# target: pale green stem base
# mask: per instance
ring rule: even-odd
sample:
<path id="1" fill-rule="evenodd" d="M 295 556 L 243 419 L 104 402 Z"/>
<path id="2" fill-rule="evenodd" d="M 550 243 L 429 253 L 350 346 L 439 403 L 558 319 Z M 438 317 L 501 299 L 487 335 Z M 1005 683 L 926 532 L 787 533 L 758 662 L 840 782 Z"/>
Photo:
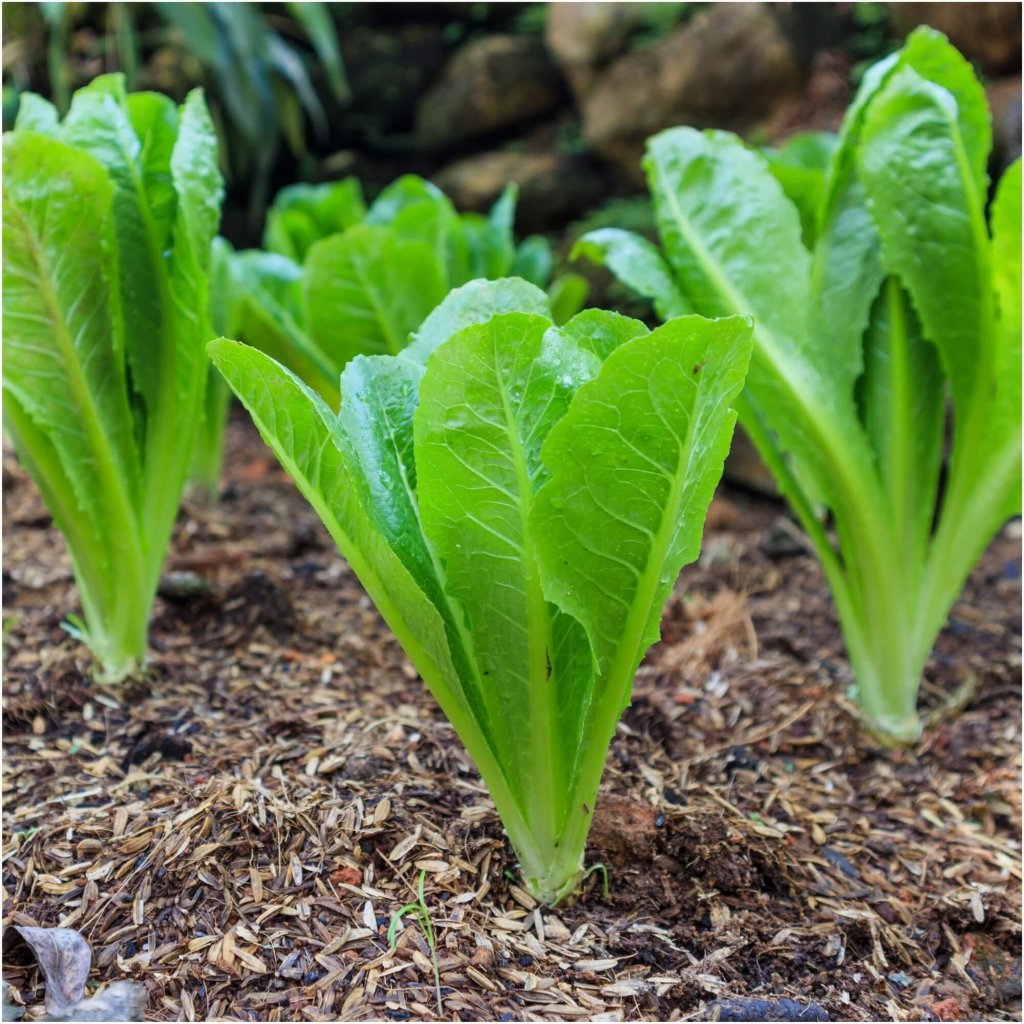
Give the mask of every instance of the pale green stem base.
<path id="1" fill-rule="evenodd" d="M 222 474 L 225 429 L 230 405 L 231 392 L 222 375 L 214 368 L 210 366 L 203 412 L 203 418 L 196 431 L 190 474 L 190 490 L 211 502 L 217 498 Z"/>
<path id="2" fill-rule="evenodd" d="M 123 609 L 116 609 L 109 617 L 85 615 L 85 634 L 80 638 L 90 647 L 96 662 L 93 676 L 96 682 L 105 685 L 118 685 L 141 674 L 145 666 L 147 651 L 148 617 L 152 602 L 145 603 L 140 601 L 138 613 Z"/>

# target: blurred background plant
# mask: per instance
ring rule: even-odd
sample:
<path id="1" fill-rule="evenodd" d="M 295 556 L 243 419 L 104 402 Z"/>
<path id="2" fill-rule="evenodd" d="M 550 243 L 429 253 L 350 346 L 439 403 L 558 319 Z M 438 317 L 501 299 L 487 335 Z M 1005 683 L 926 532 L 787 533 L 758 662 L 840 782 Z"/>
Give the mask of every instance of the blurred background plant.
<path id="1" fill-rule="evenodd" d="M 21 91 L 43 91 L 65 114 L 73 90 L 101 72 L 119 70 L 125 74 L 129 90 L 151 88 L 181 99 L 194 84 L 203 84 L 220 139 L 222 168 L 231 186 L 243 184 L 247 197 L 244 207 L 248 230 L 259 230 L 267 201 L 273 169 L 283 142 L 300 166 L 309 155 L 308 133 L 323 139 L 331 110 L 347 104 L 351 96 L 338 43 L 337 30 L 326 3 L 251 4 L 247 3 L 85 3 L 49 2 L 4 4 L 4 128 L 10 127 Z M 38 56 L 45 52 L 45 81 L 41 81 Z"/>

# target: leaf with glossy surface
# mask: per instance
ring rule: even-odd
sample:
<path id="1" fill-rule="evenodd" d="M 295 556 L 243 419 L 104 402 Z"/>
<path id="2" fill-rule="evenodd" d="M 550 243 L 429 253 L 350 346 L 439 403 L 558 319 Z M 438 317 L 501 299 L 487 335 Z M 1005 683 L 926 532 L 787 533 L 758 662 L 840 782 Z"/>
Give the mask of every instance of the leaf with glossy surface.
<path id="1" fill-rule="evenodd" d="M 128 501 L 137 484 L 139 468 L 132 442 L 132 427 L 120 354 L 111 341 L 120 329 L 110 318 L 110 281 L 114 270 L 105 254 L 113 244 L 112 186 L 99 162 L 48 136 L 19 132 L 4 137 L 3 269 L 4 291 L 4 386 L 50 441 L 86 515 L 102 522 L 107 501 Z M 77 258 L 80 252 L 90 252 L 91 260 Z"/>
<path id="2" fill-rule="evenodd" d="M 698 317 L 683 317 L 623 344 L 607 357 L 597 378 L 579 389 L 566 414 L 550 432 L 541 454 L 551 477 L 537 496 L 530 522 L 538 539 L 546 597 L 584 625 L 594 647 L 601 674 L 620 686 L 629 683 L 646 647 L 657 640 L 661 611 L 682 566 L 697 557 L 707 508 L 721 474 L 736 417 L 733 405 L 742 387 L 750 349 L 751 322 L 739 317 L 710 322 Z M 626 702 L 628 689 L 612 699 Z"/>
<path id="3" fill-rule="evenodd" d="M 831 502 L 841 503 L 838 493 L 856 485 L 846 477 L 868 478 L 873 471 L 873 458 L 857 417 L 848 369 L 843 371 L 843 356 L 817 343 L 817 335 L 809 334 L 810 256 L 802 244 L 798 214 L 768 170 L 764 159 L 728 133 L 680 128 L 661 133 L 649 141 L 645 162 L 663 245 L 687 298 L 702 316 L 751 315 L 754 321 L 754 346 L 745 398 L 769 424 L 781 450 L 799 457 L 814 486 Z M 842 459 L 833 456 L 841 448 Z"/>
<path id="4" fill-rule="evenodd" d="M 521 312 L 550 317 L 550 305 L 547 295 L 534 285 L 516 278 L 492 280 L 476 280 L 451 291 L 418 327 L 409 344 L 402 353 L 403 358 L 425 365 L 429 357 L 436 347 L 467 326 L 483 323 L 500 313 Z"/>
<path id="5" fill-rule="evenodd" d="M 543 317 L 511 312 L 461 330 L 433 352 L 423 379 L 414 424 L 420 514 L 426 536 L 445 567 L 446 591 L 461 608 L 474 640 L 474 655 L 494 716 L 503 723 L 497 741 L 517 783 L 525 792 L 549 788 L 552 774 L 567 780 L 576 754 L 570 743 L 556 742 L 551 727 L 566 689 L 577 695 L 589 686 L 588 657 L 571 649 L 585 638 L 545 600 L 537 559 L 538 538 L 530 531 L 530 513 L 541 468 L 539 450 L 550 429 L 564 413 L 575 389 L 597 366 L 547 333 L 551 322 Z M 563 797 L 548 827 L 554 830 L 565 809 Z M 554 669 L 566 666 L 573 670 L 559 675 Z M 554 665 L 556 648 L 563 664 Z"/>
<path id="6" fill-rule="evenodd" d="M 652 301 L 659 317 L 666 319 L 692 312 L 692 308 L 678 288 L 670 268 L 659 250 L 644 237 L 633 232 L 612 228 L 605 228 L 587 233 L 575 245 L 571 255 L 573 259 L 584 256 L 599 265 L 606 266 L 621 281 L 638 294 Z"/>
<path id="7" fill-rule="evenodd" d="M 882 242 L 885 266 L 903 280 L 919 313 L 927 337 L 937 345 L 956 405 L 965 410 L 971 400 L 980 362 L 983 373 L 987 362 L 977 348 L 978 343 L 988 344 L 994 322 L 990 247 L 980 197 L 968 162 L 957 117 L 957 104 L 950 93 L 906 67 L 896 71 L 868 109 L 859 156 L 859 170 Z"/>
<path id="8" fill-rule="evenodd" d="M 23 130 L 36 132 L 43 134 L 55 136 L 59 134 L 59 117 L 57 109 L 50 101 L 35 93 L 27 92 L 19 97 L 17 114 L 14 127 L 16 131 Z"/>
<path id="9" fill-rule="evenodd" d="M 98 78 L 76 93 L 62 128 L 62 136 L 75 147 L 94 156 L 106 169 L 114 183 L 113 212 L 119 255 L 117 265 L 124 330 L 123 338 L 134 389 L 141 395 L 150 414 L 158 414 L 162 381 L 174 376 L 177 347 L 164 255 L 174 217 L 176 198 L 168 167 L 177 129 L 176 114 L 159 129 L 154 128 L 147 138 L 154 143 L 146 152 L 149 182 L 142 161 L 144 150 L 128 114 L 122 77 L 110 75 Z M 150 189 L 158 205 L 155 211 L 150 208 Z M 163 328 L 154 338 L 154 325 Z"/>
<path id="10" fill-rule="evenodd" d="M 390 626 L 417 662 L 446 712 L 466 706 L 458 692 L 458 681 L 447 646 L 444 621 L 376 523 L 376 515 L 358 464 L 354 461 L 348 437 L 336 417 L 319 396 L 292 373 L 259 351 L 222 338 L 209 345 L 212 360 L 251 414 L 256 425 L 308 501 L 314 506 L 342 553 Z"/>
<path id="11" fill-rule="evenodd" d="M 611 311 L 592 309 L 579 313 L 557 329 L 559 333 L 568 338 L 577 346 L 592 353 L 602 362 L 614 351 L 626 342 L 649 333 L 648 329 L 642 322 Z"/>
<path id="12" fill-rule="evenodd" d="M 1021 386 L 1022 374 L 1021 351 L 1022 294 L 1021 247 L 1022 243 L 1021 162 L 1019 158 L 1004 174 L 998 185 L 992 209 L 992 235 L 995 288 L 999 310 L 999 316 L 995 339 L 994 366 L 995 396 L 990 408 L 989 447 L 994 451 L 1007 446 L 1021 446 Z M 1021 504 L 1020 462 L 1018 453 L 1016 474 L 1012 475 L 1007 488 L 1003 511 L 1006 516 L 1019 514 Z"/>

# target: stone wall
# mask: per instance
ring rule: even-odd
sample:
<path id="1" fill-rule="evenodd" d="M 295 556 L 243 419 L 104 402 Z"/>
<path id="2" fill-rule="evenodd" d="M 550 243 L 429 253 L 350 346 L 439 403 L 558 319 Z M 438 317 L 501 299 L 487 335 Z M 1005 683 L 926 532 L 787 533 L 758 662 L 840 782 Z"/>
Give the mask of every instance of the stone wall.
<path id="1" fill-rule="evenodd" d="M 542 5 L 388 5 L 399 19 L 342 28 L 343 50 L 355 100 L 339 117 L 332 140 L 337 147 L 319 166 L 320 178 L 357 172 L 373 187 L 408 169 L 434 177 L 463 207 L 485 209 L 508 180 L 518 181 L 521 193 L 521 226 L 526 230 L 557 230 L 610 197 L 633 194 L 642 189 L 640 161 L 646 136 L 677 123 L 729 129 L 761 142 L 778 141 L 799 130 L 836 128 L 849 100 L 861 53 L 854 4 L 668 4 L 583 2 Z M 897 46 L 901 35 L 923 22 L 943 29 L 989 79 L 1000 164 L 1020 152 L 1020 4 L 894 4 L 874 46 Z M 465 20 L 470 9 L 486 12 L 478 25 Z"/>

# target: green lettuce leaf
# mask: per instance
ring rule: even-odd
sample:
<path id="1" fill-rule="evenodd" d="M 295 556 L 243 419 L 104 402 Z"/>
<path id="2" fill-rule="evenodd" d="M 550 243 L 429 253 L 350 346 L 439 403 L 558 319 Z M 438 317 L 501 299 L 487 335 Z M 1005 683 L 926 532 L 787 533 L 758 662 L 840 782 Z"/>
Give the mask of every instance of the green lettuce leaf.
<path id="1" fill-rule="evenodd" d="M 314 244 L 308 255 L 303 282 L 304 314 L 306 329 L 316 345 L 330 353 L 342 365 L 357 354 L 397 354 L 444 295 L 444 275 L 431 249 L 423 241 L 402 241 L 388 228 L 364 224 Z"/>

